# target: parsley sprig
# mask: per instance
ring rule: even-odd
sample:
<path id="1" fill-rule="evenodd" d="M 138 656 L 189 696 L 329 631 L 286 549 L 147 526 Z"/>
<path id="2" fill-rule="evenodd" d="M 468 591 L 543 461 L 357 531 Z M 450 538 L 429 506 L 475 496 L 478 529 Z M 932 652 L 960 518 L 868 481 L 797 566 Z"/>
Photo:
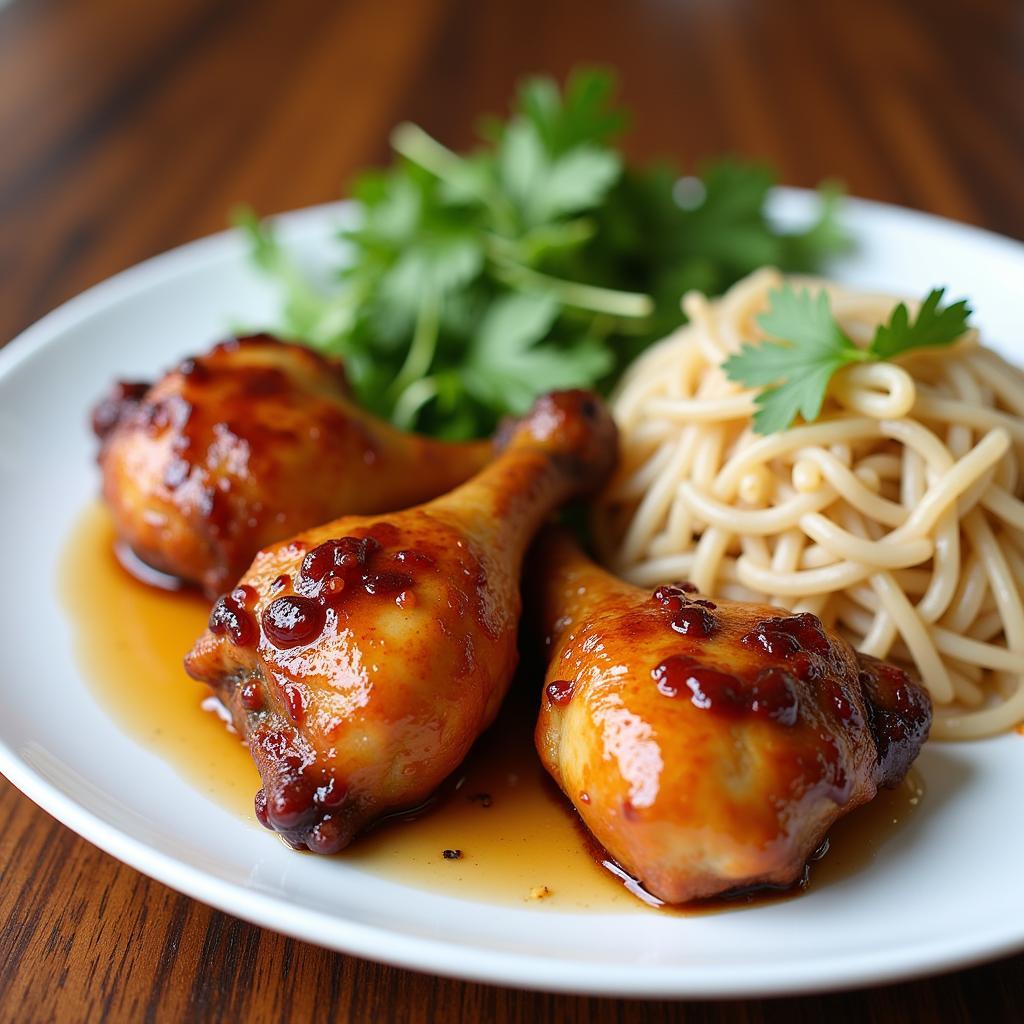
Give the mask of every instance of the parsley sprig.
<path id="1" fill-rule="evenodd" d="M 894 359 L 916 349 L 947 346 L 964 335 L 972 311 L 964 300 L 942 307 L 944 287 L 931 290 L 912 319 L 904 302 L 896 306 L 887 322 L 878 326 L 868 348 L 858 348 L 833 317 L 827 293 L 784 286 L 769 293 L 769 309 L 756 320 L 771 340 L 755 344 L 749 342 L 722 364 L 728 379 L 747 387 L 761 389 L 757 397 L 753 426 L 755 433 L 769 434 L 788 428 L 799 414 L 805 422 L 813 422 L 820 414 L 829 383 L 839 369 L 853 363 Z"/>
<path id="2" fill-rule="evenodd" d="M 605 72 L 584 69 L 571 75 L 562 91 L 547 77 L 522 82 L 509 119 L 484 122 L 481 149 L 457 154 L 413 124 L 401 124 L 391 134 L 397 161 L 388 171 L 364 173 L 353 186 L 359 222 L 340 236 L 345 252 L 328 287 L 318 286 L 293 260 L 269 227 L 250 212 L 239 214 L 256 262 L 278 285 L 283 296 L 282 321 L 273 330 L 344 359 L 352 385 L 363 404 L 402 426 L 453 439 L 486 434 L 503 414 L 523 412 L 537 394 L 555 387 L 609 386 L 634 355 L 682 322 L 678 298 L 690 287 L 716 294 L 764 262 L 794 271 L 817 270 L 823 259 L 847 243 L 835 220 L 836 191 L 825 190 L 819 220 L 803 233 L 780 232 L 769 222 L 764 207 L 773 176 L 763 167 L 728 161 L 709 166 L 680 193 L 678 172 L 667 166 L 631 168 L 614 144 L 627 119 L 612 101 L 615 80 Z"/>

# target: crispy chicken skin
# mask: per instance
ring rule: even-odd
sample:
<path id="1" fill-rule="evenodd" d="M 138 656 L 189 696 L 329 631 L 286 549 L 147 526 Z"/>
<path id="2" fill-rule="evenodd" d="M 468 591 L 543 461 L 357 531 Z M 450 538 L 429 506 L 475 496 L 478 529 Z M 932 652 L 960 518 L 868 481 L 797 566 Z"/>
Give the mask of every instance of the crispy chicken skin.
<path id="1" fill-rule="evenodd" d="M 467 479 L 487 462 L 493 452 L 489 442 L 462 444 L 440 442 L 401 432 L 359 408 L 349 394 L 341 364 L 301 347 L 262 335 L 224 341 L 205 355 L 186 360 L 153 385 L 120 383 L 94 410 L 93 425 L 101 440 L 102 491 L 122 541 L 147 565 L 199 586 L 212 598 L 236 580 L 262 546 L 341 515 L 390 511 L 430 499 Z"/>
<path id="2" fill-rule="evenodd" d="M 520 424 L 504 432 L 502 453 L 473 479 L 435 501 L 391 515 L 342 518 L 262 550 L 238 586 L 215 605 L 208 629 L 185 660 L 188 673 L 212 686 L 247 739 L 264 784 L 256 799 L 257 816 L 296 847 L 333 854 L 376 817 L 421 803 L 457 767 L 478 735 L 494 718 L 517 664 L 517 629 L 521 607 L 519 580 L 523 554 L 546 517 L 564 500 L 598 487 L 612 469 L 616 447 L 615 427 L 599 398 L 576 390 L 542 397 Z"/>
<path id="3" fill-rule="evenodd" d="M 835 820 L 902 779 L 927 736 L 932 709 L 925 691 L 898 668 L 861 656 L 811 614 L 792 615 L 775 607 L 702 598 L 690 585 L 662 586 L 652 593 L 617 580 L 591 562 L 566 534 L 546 532 L 531 557 L 531 574 L 542 597 L 543 623 L 549 663 L 535 739 L 542 761 L 603 847 L 653 894 L 666 902 L 685 902 L 751 886 L 793 884 Z"/>

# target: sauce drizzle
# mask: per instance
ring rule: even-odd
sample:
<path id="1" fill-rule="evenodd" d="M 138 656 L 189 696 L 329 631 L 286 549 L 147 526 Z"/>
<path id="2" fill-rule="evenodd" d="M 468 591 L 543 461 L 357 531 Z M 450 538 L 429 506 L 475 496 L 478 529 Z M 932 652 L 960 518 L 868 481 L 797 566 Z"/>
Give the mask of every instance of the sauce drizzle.
<path id="1" fill-rule="evenodd" d="M 340 855 L 346 863 L 393 882 L 466 899 L 563 911 L 650 913 L 658 902 L 586 837 L 578 817 L 544 772 L 533 748 L 532 734 L 539 694 L 525 676 L 516 682 L 495 726 L 469 756 L 460 771 L 425 808 L 384 821 Z M 227 730 L 206 687 L 188 678 L 182 667 L 182 657 L 206 625 L 211 605 L 192 592 L 159 590 L 132 577 L 114 557 L 114 535 L 108 515 L 99 503 L 86 509 L 64 551 L 62 597 L 73 628 L 79 665 L 97 700 L 127 734 L 168 762 L 187 782 L 231 812 L 249 821 L 262 842 L 275 840 L 258 825 L 253 800 L 261 782 L 245 746 Z M 921 799 L 920 784 L 912 772 L 907 782 L 838 823 L 829 834 L 830 852 L 809 869 L 811 889 L 864 869 Z M 777 893 L 759 893 L 666 913 L 699 914 L 781 898 Z"/>

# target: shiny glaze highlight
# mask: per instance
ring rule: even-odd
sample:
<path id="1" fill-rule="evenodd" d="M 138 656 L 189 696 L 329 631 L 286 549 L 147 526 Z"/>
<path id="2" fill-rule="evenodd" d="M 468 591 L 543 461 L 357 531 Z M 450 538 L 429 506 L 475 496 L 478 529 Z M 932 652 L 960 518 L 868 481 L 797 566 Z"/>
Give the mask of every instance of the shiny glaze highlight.
<path id="1" fill-rule="evenodd" d="M 432 800 L 412 816 L 400 815 L 365 834 L 346 850 L 346 863 L 376 876 L 437 893 L 499 905 L 528 906 L 539 911 L 652 912 L 634 898 L 652 899 L 586 833 L 576 813 L 541 766 L 533 746 L 539 670 L 532 666 L 514 684 L 495 722 Z M 122 570 L 111 554 L 114 532 L 106 510 L 98 505 L 86 508 L 63 554 L 61 588 L 82 676 L 101 706 L 131 737 L 228 812 L 256 823 L 252 795 L 260 780 L 247 748 L 218 716 L 207 687 L 186 677 L 180 658 L 207 619 L 210 605 L 193 593 L 165 593 L 146 586 Z M 886 792 L 833 827 L 828 854 L 811 866 L 809 889 L 813 890 L 866 869 L 919 804 L 919 784 L 915 781 Z M 262 692 L 254 683 L 245 685 L 238 696 L 248 710 L 259 710 Z M 718 905 L 717 909 L 750 906 L 749 896 Z M 454 862 L 442 857 L 446 848 L 461 849 L 463 856 Z M 549 893 L 543 900 L 532 897 L 541 887 Z"/>
<path id="2" fill-rule="evenodd" d="M 185 659 L 189 673 L 214 688 L 248 742 L 264 783 L 256 804 L 258 818 L 297 847 L 333 854 L 377 817 L 424 802 L 461 761 L 478 735 L 494 719 L 518 661 L 517 632 L 521 603 L 519 580 L 522 555 L 545 518 L 566 499 L 598 485 L 611 469 L 615 454 L 615 427 L 597 397 L 585 392 L 563 392 L 541 398 L 524 420 L 505 434 L 501 454 L 471 481 L 428 504 L 382 517 L 345 517 L 261 550 L 238 587 L 217 603 L 208 630 Z"/>
<path id="3" fill-rule="evenodd" d="M 541 758 L 599 842 L 625 870 L 657 897 L 673 904 L 754 886 L 794 884 L 831 825 L 842 815 L 873 798 L 879 786 L 899 784 L 927 735 L 932 710 L 925 692 L 899 669 L 862 658 L 812 616 L 789 616 L 767 606 L 703 599 L 683 586 L 658 588 L 653 594 L 615 579 L 588 560 L 566 534 L 550 531 L 531 556 L 533 580 L 540 597 L 548 658 L 547 686 L 535 734 Z M 695 609 L 713 620 L 680 630 L 679 616 Z M 567 688 L 572 700 L 556 699 Z"/>
<path id="4" fill-rule="evenodd" d="M 238 578 L 261 547 L 341 515 L 389 511 L 427 500 L 464 481 L 491 459 L 490 442 L 447 443 L 401 432 L 358 407 L 351 399 L 341 364 L 302 347 L 261 335 L 221 342 L 205 355 L 183 361 L 151 387 L 137 383 L 118 383 L 94 410 L 93 427 L 102 441 L 99 459 L 103 475 L 103 493 L 122 539 L 146 565 L 197 584 L 212 598 Z"/>

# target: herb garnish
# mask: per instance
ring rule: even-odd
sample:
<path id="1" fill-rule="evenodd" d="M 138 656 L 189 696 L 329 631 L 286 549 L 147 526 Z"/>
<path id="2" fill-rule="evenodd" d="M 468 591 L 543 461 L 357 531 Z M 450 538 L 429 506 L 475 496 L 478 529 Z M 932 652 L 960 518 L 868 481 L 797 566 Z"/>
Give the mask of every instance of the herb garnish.
<path id="1" fill-rule="evenodd" d="M 959 339 L 967 329 L 971 310 L 964 299 L 946 307 L 940 305 L 945 289 L 933 289 L 927 296 L 912 320 L 904 302 L 896 306 L 887 323 L 877 326 L 872 343 L 866 349 L 858 347 L 845 333 L 832 315 L 829 299 L 824 291 L 795 290 L 789 284 L 769 293 L 769 308 L 756 322 L 774 340 L 745 345 L 722 364 L 728 379 L 745 386 L 762 389 L 757 397 L 753 426 L 755 433 L 768 434 L 788 428 L 799 414 L 808 423 L 819 416 L 830 379 L 840 368 L 852 363 L 892 359 L 915 349 L 945 346 Z"/>
<path id="2" fill-rule="evenodd" d="M 763 167 L 727 161 L 706 168 L 685 204 L 679 201 L 679 175 L 671 167 L 631 168 L 611 142 L 625 124 L 625 114 L 611 103 L 615 81 L 604 71 L 578 71 L 561 91 L 548 77 L 524 81 L 509 119 L 485 123 L 483 149 L 461 156 L 411 124 L 402 124 L 391 135 L 399 161 L 387 171 L 363 174 L 353 187 L 360 223 L 341 235 L 347 251 L 332 288 L 321 290 L 297 267 L 266 225 L 247 212 L 238 217 L 250 236 L 254 260 L 280 285 L 284 300 L 280 334 L 344 358 L 354 391 L 364 405 L 402 426 L 453 439 L 483 435 L 506 413 L 522 413 L 537 394 L 555 387 L 609 386 L 634 355 L 683 321 L 678 299 L 690 287 L 716 294 L 765 262 L 793 271 L 811 270 L 847 243 L 834 218 L 836 191 L 825 190 L 819 220 L 805 233 L 783 233 L 768 222 L 764 206 L 773 176 Z"/>

